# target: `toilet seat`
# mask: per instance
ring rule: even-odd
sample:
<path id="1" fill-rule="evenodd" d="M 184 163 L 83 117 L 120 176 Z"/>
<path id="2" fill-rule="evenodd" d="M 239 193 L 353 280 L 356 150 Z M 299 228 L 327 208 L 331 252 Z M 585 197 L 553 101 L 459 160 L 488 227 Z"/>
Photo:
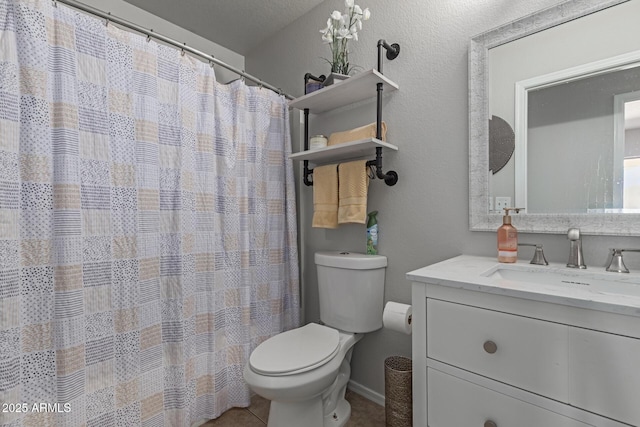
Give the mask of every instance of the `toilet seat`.
<path id="1" fill-rule="evenodd" d="M 302 327 L 279 334 L 263 342 L 252 352 L 249 362 L 251 370 L 259 374 L 270 376 L 277 376 L 292 375 L 309 371 L 325 364 L 337 354 L 339 349 L 339 334 L 337 330 L 314 323 L 310 323 Z"/>

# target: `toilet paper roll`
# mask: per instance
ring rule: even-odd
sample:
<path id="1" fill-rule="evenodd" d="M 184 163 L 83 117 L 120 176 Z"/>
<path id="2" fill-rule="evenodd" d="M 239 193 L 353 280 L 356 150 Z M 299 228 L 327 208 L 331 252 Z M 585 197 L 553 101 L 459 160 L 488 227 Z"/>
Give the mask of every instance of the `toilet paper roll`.
<path id="1" fill-rule="evenodd" d="M 411 325 L 412 307 L 410 305 L 390 301 L 386 303 L 383 313 L 383 323 L 384 327 L 392 330 L 406 334 L 411 334 Z"/>

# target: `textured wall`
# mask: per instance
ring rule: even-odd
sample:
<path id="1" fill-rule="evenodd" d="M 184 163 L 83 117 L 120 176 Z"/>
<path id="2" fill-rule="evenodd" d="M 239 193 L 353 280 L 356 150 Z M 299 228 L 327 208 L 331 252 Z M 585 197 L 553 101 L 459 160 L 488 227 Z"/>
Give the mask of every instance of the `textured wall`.
<path id="1" fill-rule="evenodd" d="M 379 210 L 380 231 L 379 252 L 388 257 L 385 299 L 410 302 L 410 284 L 405 278 L 405 272 L 463 253 L 494 256 L 496 233 L 468 231 L 468 44 L 472 36 L 559 2 L 555 0 L 449 0 L 442 2 L 415 0 L 392 2 L 381 0 L 361 0 L 356 3 L 372 9 L 372 19 L 365 23 L 358 42 L 352 44 L 352 61 L 367 69 L 376 66 L 376 41 L 381 38 L 401 44 L 401 54 L 396 60 L 384 63 L 384 73 L 400 85 L 400 90 L 384 100 L 384 118 L 388 125 L 388 140 L 400 147 L 398 152 L 384 157 L 384 169 L 398 171 L 399 183 L 389 188 L 379 180 L 371 181 L 368 210 Z M 328 55 L 328 47 L 322 45 L 319 32 L 333 9 L 343 10 L 343 0 L 328 0 L 281 31 L 245 57 L 248 72 L 260 77 L 296 96 L 303 94 L 303 76 L 305 72 L 326 73 L 328 67 L 320 57 Z M 312 188 L 301 185 L 299 192 L 303 285 L 305 289 L 304 306 L 307 322 L 319 318 L 316 273 L 313 258 L 314 251 L 337 249 L 363 251 L 365 247 L 365 225 L 342 226 L 337 230 L 320 230 L 310 228 L 312 212 Z M 354 353 L 352 379 L 380 393 L 384 392 L 384 359 L 391 354 L 411 355 L 410 337 L 382 330 L 367 335 L 357 346 Z M 373 100 L 312 119 L 311 133 L 328 133 L 375 121 L 375 104 Z M 586 236 L 583 243 L 587 265 L 604 266 L 608 247 L 618 245 L 640 247 L 640 239 Z M 543 243 L 549 261 L 566 262 L 569 247 L 564 235 L 521 235 L 521 241 Z M 640 270 L 640 258 L 629 254 L 627 265 Z M 523 249 L 521 259 L 528 259 L 532 254 Z"/>

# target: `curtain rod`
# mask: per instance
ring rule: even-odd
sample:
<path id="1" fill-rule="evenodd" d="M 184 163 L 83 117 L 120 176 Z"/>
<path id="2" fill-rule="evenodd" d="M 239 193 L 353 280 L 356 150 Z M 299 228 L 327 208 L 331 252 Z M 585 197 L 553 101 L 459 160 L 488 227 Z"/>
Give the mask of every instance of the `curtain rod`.
<path id="1" fill-rule="evenodd" d="M 257 78 L 224 62 L 219 60 L 213 56 L 188 46 L 173 39 L 140 26 L 113 15 L 109 12 L 105 12 L 80 2 L 73 0 L 53 0 L 54 6 L 58 3 L 62 3 L 69 6 L 104 19 L 108 22 L 112 22 L 119 25 L 143 34 L 179 48 L 184 51 L 200 57 L 212 63 L 227 69 L 241 76 L 275 92 L 284 96 L 291 101 L 294 97 L 284 92 L 280 89 Z"/>

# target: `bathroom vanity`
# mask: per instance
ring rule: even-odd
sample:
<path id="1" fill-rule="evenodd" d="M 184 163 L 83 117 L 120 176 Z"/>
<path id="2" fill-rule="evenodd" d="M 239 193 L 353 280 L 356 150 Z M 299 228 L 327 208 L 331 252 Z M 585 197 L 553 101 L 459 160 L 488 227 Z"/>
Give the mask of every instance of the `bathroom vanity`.
<path id="1" fill-rule="evenodd" d="M 574 270 L 561 265 L 535 266 L 520 260 L 517 264 L 500 264 L 493 258 L 462 255 L 406 274 L 412 285 L 413 327 L 413 402 L 415 426 L 446 427 L 474 426 L 485 427 L 581 427 L 588 426 L 607 427 L 640 426 L 640 274 L 607 273 L 602 269 Z"/>

